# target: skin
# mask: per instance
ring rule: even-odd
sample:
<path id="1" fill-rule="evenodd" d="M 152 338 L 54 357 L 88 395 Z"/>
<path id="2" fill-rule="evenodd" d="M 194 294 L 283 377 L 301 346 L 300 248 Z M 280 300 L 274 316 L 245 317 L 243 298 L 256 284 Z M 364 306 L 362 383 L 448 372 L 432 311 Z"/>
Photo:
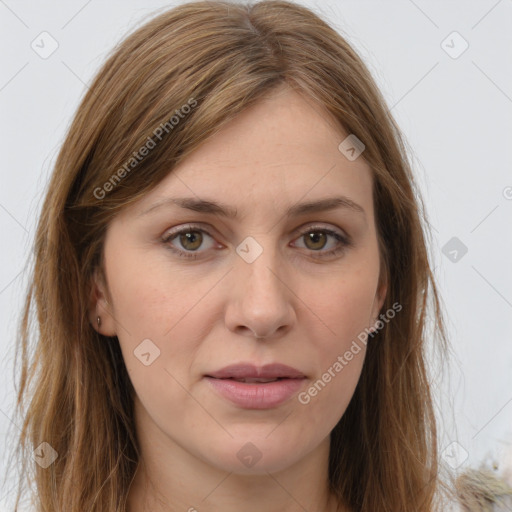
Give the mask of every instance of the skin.
<path id="1" fill-rule="evenodd" d="M 111 222 L 104 241 L 105 281 L 96 276 L 90 316 L 92 321 L 101 316 L 101 334 L 118 337 L 128 372 L 136 390 L 135 415 L 142 460 L 129 494 L 128 511 L 271 511 L 337 510 L 337 503 L 328 490 L 329 434 L 346 410 L 359 378 L 365 354 L 364 348 L 306 405 L 295 396 L 278 407 L 262 410 L 241 409 L 216 393 L 202 376 L 233 363 L 251 362 L 257 365 L 279 362 L 294 367 L 306 375 L 301 391 L 307 390 L 346 351 L 361 332 L 376 320 L 385 297 L 386 285 L 379 286 L 380 266 L 372 196 L 372 172 L 362 157 L 350 162 L 337 148 L 347 134 L 317 105 L 285 86 L 232 120 L 184 161 L 138 203 L 128 207 Z M 185 209 L 171 204 L 145 212 L 163 198 L 184 196 L 213 200 L 237 209 L 237 219 Z M 284 211 L 291 205 L 342 195 L 361 206 L 364 213 L 345 207 L 288 218 Z M 149 339 L 160 349 L 160 356 L 146 367 L 133 353 L 143 339 Z M 264 251 L 250 264 L 235 251 L 248 235 L 254 238 Z M 249 469 L 236 456 L 248 441 L 256 447 L 262 458 Z M 189 223 L 200 224 L 191 230 L 197 237 L 192 242 L 178 235 L 171 241 L 161 241 L 173 229 L 187 228 Z M 351 245 L 345 247 L 322 228 L 350 237 Z M 168 247 L 199 255 L 195 260 L 177 256 Z M 342 247 L 338 254 L 321 257 L 335 247 Z M 305 233 L 317 233 L 317 241 L 309 241 Z"/>

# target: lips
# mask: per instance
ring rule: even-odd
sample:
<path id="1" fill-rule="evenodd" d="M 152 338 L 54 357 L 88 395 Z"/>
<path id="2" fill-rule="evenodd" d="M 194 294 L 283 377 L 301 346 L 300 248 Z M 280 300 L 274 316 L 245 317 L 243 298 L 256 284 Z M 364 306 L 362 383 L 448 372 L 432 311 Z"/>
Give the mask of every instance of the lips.
<path id="1" fill-rule="evenodd" d="M 259 379 L 261 381 L 274 381 L 278 379 L 298 379 L 305 378 L 304 374 L 298 370 L 289 366 L 281 364 L 270 364 L 260 367 L 249 364 L 238 364 L 228 366 L 220 370 L 209 373 L 205 376 L 220 379 L 231 379 L 235 380 L 248 381 L 252 380 L 254 382 Z"/>
<path id="2" fill-rule="evenodd" d="M 218 371 L 212 372 L 204 376 L 214 391 L 233 404 L 244 409 L 268 409 L 277 407 L 291 398 L 303 385 L 306 376 L 298 370 L 282 364 L 272 364 L 259 367 L 248 364 L 239 364 L 226 367 Z"/>

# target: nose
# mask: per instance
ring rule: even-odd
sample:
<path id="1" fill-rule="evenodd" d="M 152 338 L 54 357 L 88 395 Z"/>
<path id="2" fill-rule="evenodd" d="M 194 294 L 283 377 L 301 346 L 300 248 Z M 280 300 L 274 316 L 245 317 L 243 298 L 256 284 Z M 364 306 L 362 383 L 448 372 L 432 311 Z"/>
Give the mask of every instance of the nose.
<path id="1" fill-rule="evenodd" d="M 294 295 L 284 273 L 274 250 L 265 248 L 259 257 L 252 263 L 248 263 L 241 258 L 235 260 L 235 267 L 230 275 L 225 321 L 228 329 L 240 335 L 259 338 L 272 339 L 281 337 L 290 330 L 296 318 L 294 306 Z"/>

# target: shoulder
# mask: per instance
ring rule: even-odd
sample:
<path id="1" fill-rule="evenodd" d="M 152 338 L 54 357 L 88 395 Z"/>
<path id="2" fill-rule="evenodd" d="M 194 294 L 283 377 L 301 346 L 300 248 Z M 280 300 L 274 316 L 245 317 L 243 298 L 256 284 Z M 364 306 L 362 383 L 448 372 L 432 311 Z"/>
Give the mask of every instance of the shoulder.
<path id="1" fill-rule="evenodd" d="M 493 512 L 508 512 L 512 511 L 512 496 L 507 496 L 501 503 L 494 506 Z"/>
<path id="2" fill-rule="evenodd" d="M 484 510 L 491 512 L 508 512 L 512 511 L 512 487 L 506 478 L 487 469 L 469 469 L 458 477 L 456 483 L 456 489 L 458 497 L 460 501 L 460 512 L 478 512 Z"/>

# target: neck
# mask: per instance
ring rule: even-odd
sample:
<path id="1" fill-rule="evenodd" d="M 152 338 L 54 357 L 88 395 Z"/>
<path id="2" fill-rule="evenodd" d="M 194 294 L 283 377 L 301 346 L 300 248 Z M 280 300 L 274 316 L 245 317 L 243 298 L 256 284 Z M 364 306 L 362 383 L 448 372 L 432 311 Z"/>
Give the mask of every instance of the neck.
<path id="1" fill-rule="evenodd" d="M 304 510 L 316 510 L 324 512 L 336 512 L 347 511 L 339 506 L 336 499 L 329 490 L 328 477 L 329 437 L 304 458 L 285 470 L 273 473 L 265 472 L 258 474 L 238 474 L 226 471 L 207 463 L 187 451 L 155 427 L 151 433 L 146 428 L 139 437 L 139 443 L 142 456 L 128 495 L 127 512 L 199 512 L 214 511 L 233 512 L 241 510 L 245 512 L 304 512 Z"/>

